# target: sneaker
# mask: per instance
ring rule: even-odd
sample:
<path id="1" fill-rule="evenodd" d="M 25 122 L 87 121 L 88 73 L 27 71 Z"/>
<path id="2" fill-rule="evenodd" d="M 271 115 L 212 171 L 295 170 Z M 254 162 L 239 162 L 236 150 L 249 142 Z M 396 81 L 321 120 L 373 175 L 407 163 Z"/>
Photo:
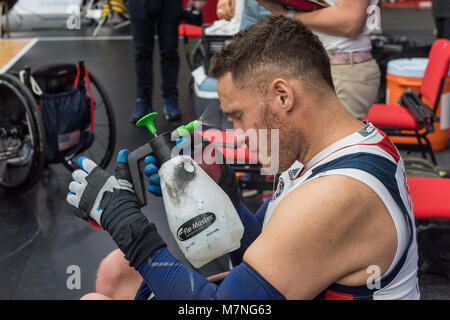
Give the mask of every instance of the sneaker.
<path id="1" fill-rule="evenodd" d="M 177 98 L 169 98 L 171 99 L 166 99 L 164 102 L 164 108 L 163 108 L 165 115 L 165 119 L 169 121 L 173 121 L 181 119 L 181 112 L 180 112 L 178 103 Z"/>
<path id="2" fill-rule="evenodd" d="M 137 98 L 136 102 L 136 106 L 134 111 L 130 119 L 130 122 L 135 123 L 141 118 L 147 114 L 152 112 L 152 108 L 150 104 L 149 103 L 145 103 L 141 98 Z"/>

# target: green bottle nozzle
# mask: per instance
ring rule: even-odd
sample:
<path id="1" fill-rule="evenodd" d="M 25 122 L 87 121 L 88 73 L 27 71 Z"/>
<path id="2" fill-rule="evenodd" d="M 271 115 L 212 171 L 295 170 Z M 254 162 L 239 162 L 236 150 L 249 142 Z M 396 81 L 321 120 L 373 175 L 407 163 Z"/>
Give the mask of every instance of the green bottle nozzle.
<path id="1" fill-rule="evenodd" d="M 180 136 L 181 137 L 185 136 L 190 133 L 189 132 L 194 130 L 194 129 L 200 125 L 200 122 L 197 120 L 195 120 L 185 125 L 183 125 L 177 128 L 178 133 Z"/>
<path id="2" fill-rule="evenodd" d="M 143 126 L 147 127 L 147 128 L 150 132 L 151 133 L 156 136 L 156 134 L 157 130 L 154 124 L 154 120 L 158 114 L 157 112 L 153 112 L 143 117 L 136 122 L 136 126 L 140 127 Z"/>

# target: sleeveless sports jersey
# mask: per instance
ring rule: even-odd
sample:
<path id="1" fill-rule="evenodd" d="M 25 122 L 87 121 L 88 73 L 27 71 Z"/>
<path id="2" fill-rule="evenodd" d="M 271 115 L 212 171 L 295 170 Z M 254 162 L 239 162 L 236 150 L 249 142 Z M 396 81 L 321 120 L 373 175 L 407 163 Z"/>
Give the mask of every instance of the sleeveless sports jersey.
<path id="1" fill-rule="evenodd" d="M 268 223 L 275 208 L 286 195 L 297 187 L 309 180 L 329 175 L 344 175 L 358 180 L 370 187 L 381 199 L 391 215 L 397 232 L 398 244 L 395 257 L 389 269 L 382 275 L 379 281 L 360 286 L 346 286 L 338 284 L 333 284 L 320 294 L 316 299 L 337 299 L 356 300 L 379 299 L 419 299 L 420 295 L 417 276 L 418 266 L 418 259 L 416 233 L 412 205 L 403 162 L 397 150 L 384 133 L 378 130 L 367 121 L 363 129 L 336 142 L 319 153 L 304 165 L 298 161 L 294 162 L 291 167 L 280 175 L 278 187 L 269 204 L 264 219 L 263 230 Z M 372 273 L 368 272 L 368 279 Z"/>

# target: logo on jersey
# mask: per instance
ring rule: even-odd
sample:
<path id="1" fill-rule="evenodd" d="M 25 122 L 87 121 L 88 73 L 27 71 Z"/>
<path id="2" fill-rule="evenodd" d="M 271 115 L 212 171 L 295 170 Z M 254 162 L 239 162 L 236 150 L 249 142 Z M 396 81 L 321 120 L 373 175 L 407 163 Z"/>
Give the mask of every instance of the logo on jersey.
<path id="1" fill-rule="evenodd" d="M 290 180 L 294 180 L 296 178 L 298 171 L 299 173 L 300 168 L 295 168 L 297 169 L 292 169 L 288 171 L 288 173 Z"/>
<path id="2" fill-rule="evenodd" d="M 375 129 L 375 128 L 369 121 L 365 121 L 363 122 L 367 125 L 359 131 L 359 134 L 364 137 L 366 137 L 372 133 Z"/>
<path id="3" fill-rule="evenodd" d="M 277 191 L 274 195 L 272 199 L 273 200 L 277 199 L 281 194 L 284 190 L 284 182 L 282 178 L 280 177 L 279 181 L 279 185 L 277 189 Z"/>

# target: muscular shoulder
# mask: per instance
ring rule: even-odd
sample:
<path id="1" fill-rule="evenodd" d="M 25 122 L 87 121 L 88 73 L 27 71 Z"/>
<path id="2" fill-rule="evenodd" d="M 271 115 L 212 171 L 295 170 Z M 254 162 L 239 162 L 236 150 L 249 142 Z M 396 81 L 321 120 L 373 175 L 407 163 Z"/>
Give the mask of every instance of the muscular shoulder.
<path id="1" fill-rule="evenodd" d="M 362 182 L 349 177 L 338 175 L 332 175 L 314 179 L 298 187 L 287 195 L 276 208 L 265 229 L 260 236 L 246 252 L 244 259 L 252 265 L 256 264 L 255 269 L 270 277 L 276 278 L 280 291 L 294 298 L 313 298 L 331 284 L 347 278 L 356 272 L 372 264 L 378 264 L 395 237 L 395 231 L 391 234 L 393 226 L 388 213 L 382 202 L 374 192 Z M 265 254 L 272 256 L 277 262 L 270 264 L 261 264 L 260 256 Z M 385 240 L 380 240 L 379 233 L 382 229 L 387 235 Z M 292 285 L 296 282 L 301 282 L 301 287 Z M 285 276 L 273 277 L 277 272 Z M 384 249 L 377 249 L 377 243 Z M 393 249 L 395 254 L 395 244 L 391 244 Z M 287 273 L 290 268 L 292 274 Z"/>
<path id="2" fill-rule="evenodd" d="M 303 224 L 309 221 L 332 222 L 340 221 L 350 223 L 354 221 L 361 223 L 361 219 L 365 216 L 369 216 L 372 210 L 379 206 L 381 202 L 373 190 L 360 181 L 353 178 L 342 175 L 329 175 L 310 180 L 291 191 L 280 203 L 274 211 L 273 217 L 282 216 L 283 219 L 289 216 Z M 306 212 L 314 212 L 313 216 Z M 340 227 L 345 229 L 345 225 Z"/>

